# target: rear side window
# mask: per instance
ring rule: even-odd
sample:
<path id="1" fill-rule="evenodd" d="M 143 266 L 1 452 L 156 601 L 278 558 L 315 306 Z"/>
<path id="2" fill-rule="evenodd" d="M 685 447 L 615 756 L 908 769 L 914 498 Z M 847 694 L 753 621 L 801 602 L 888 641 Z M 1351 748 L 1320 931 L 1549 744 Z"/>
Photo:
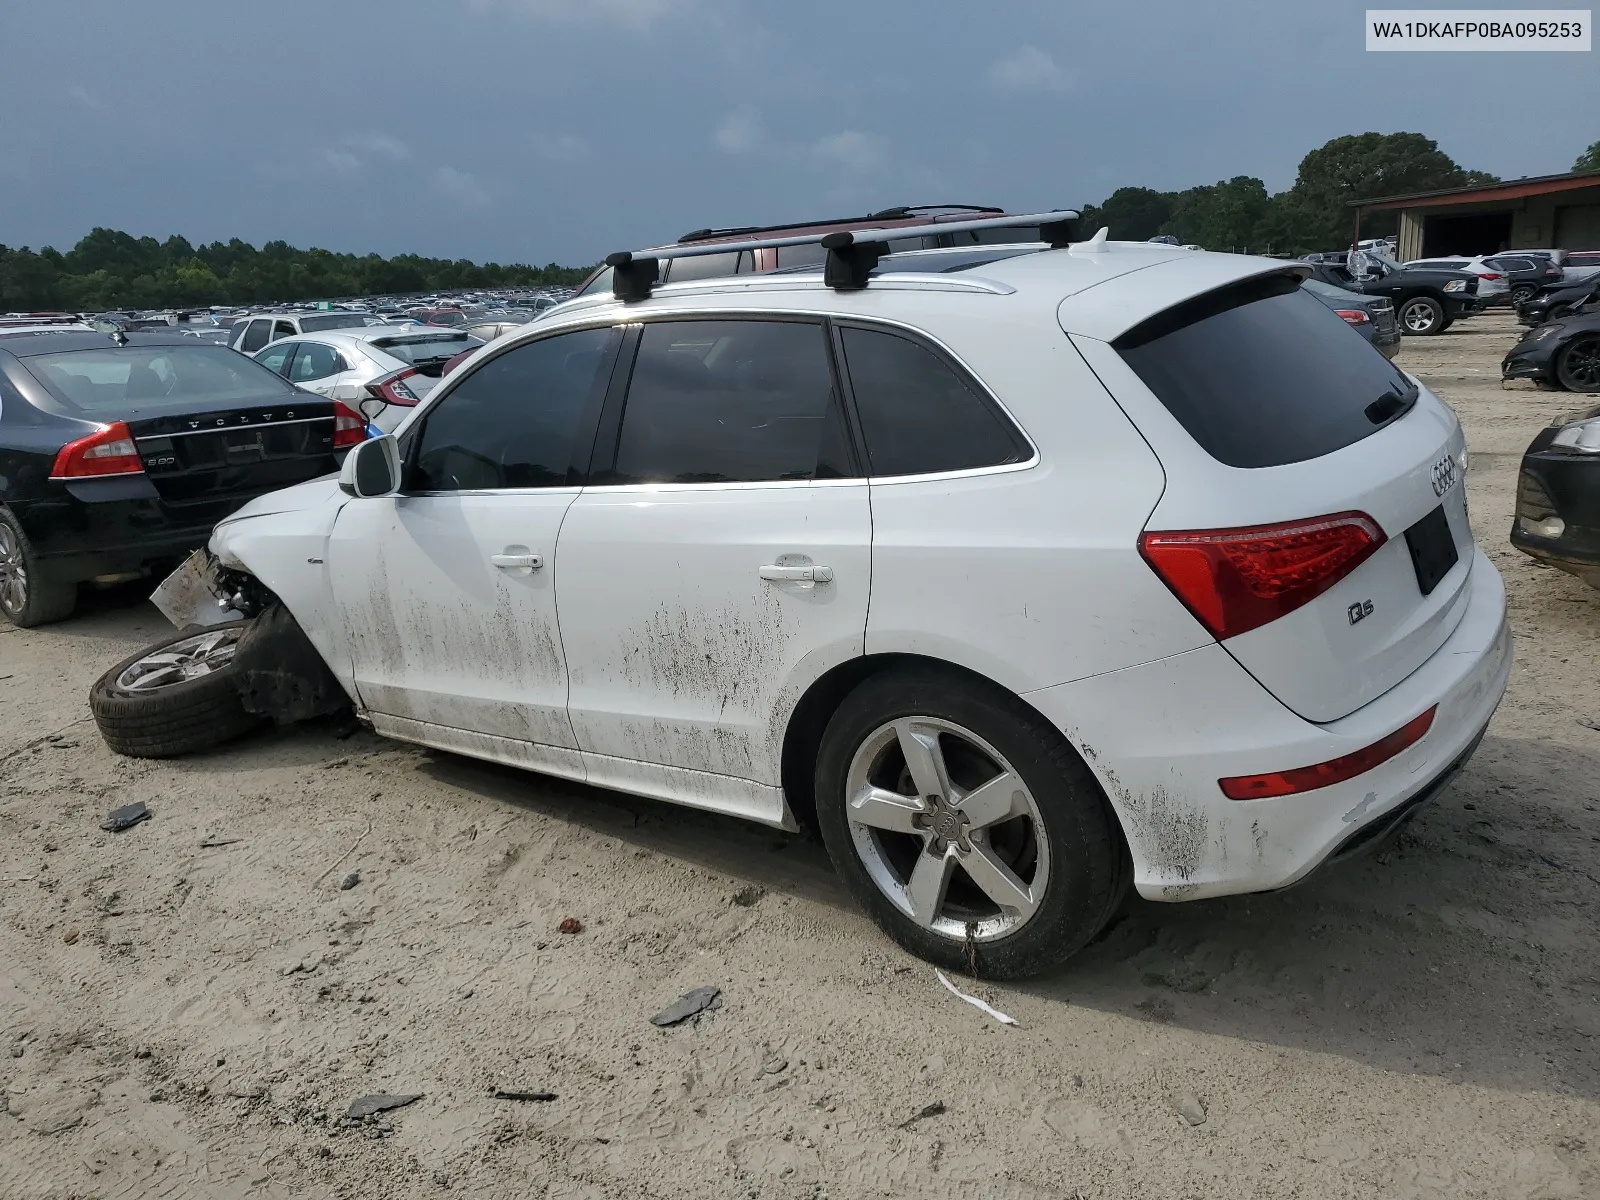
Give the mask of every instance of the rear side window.
<path id="1" fill-rule="evenodd" d="M 1001 465 L 1024 460 L 1029 453 L 1026 444 L 999 412 L 934 351 L 911 339 L 882 331 L 845 327 L 842 336 L 850 380 L 874 477 L 945 472 Z"/>
<path id="2" fill-rule="evenodd" d="M 255 320 L 250 322 L 244 333 L 239 349 L 246 353 L 251 353 L 260 349 L 267 344 L 271 322 L 264 320 Z"/>
<path id="3" fill-rule="evenodd" d="M 317 342 L 304 342 L 299 344 L 299 349 L 293 361 L 289 375 L 291 382 L 306 382 L 326 378 L 348 369 L 340 354 L 333 348 Z"/>
<path id="4" fill-rule="evenodd" d="M 788 481 L 853 475 L 844 423 L 833 387 L 825 331 L 820 323 L 746 320 L 659 322 L 644 326 L 623 411 L 611 483 L 688 483 Z"/>
<path id="5" fill-rule="evenodd" d="M 295 336 L 296 330 L 292 323 L 285 321 L 276 321 L 272 337 L 274 340 L 278 338 Z"/>
<path id="6" fill-rule="evenodd" d="M 1239 468 L 1271 467 L 1322 457 L 1363 439 L 1409 410 L 1417 392 L 1407 379 L 1327 306 L 1300 288 L 1293 276 L 1274 276 L 1221 289 L 1174 307 L 1138 325 L 1113 343 L 1123 358 L 1192 437 L 1219 462 Z"/>

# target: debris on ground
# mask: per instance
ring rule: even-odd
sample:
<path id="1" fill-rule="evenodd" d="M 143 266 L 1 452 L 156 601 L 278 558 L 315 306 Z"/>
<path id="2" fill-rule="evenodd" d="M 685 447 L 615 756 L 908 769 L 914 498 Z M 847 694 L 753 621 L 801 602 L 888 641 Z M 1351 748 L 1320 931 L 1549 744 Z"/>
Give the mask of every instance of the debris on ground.
<path id="1" fill-rule="evenodd" d="M 361 881 L 361 877 L 359 871 L 352 871 L 343 877 L 338 888 L 342 891 L 347 891 L 352 889 L 358 885 Z"/>
<path id="2" fill-rule="evenodd" d="M 79 930 L 75 928 L 69 928 L 63 934 L 62 940 L 65 944 L 70 945 L 75 943 L 79 940 L 80 934 Z"/>
<path id="3" fill-rule="evenodd" d="M 218 848 L 241 843 L 243 838 L 205 838 L 200 843 L 200 848 Z"/>
<path id="4" fill-rule="evenodd" d="M 137 802 L 112 810 L 100 824 L 101 828 L 109 832 L 121 832 L 151 817 L 151 812 L 143 802 Z"/>
<path id="5" fill-rule="evenodd" d="M 1191 1092 L 1175 1091 L 1169 1095 L 1169 1102 L 1174 1112 L 1178 1115 L 1190 1126 L 1199 1126 L 1207 1120 L 1207 1111 L 1203 1102 Z"/>
<path id="6" fill-rule="evenodd" d="M 569 916 L 563 919 L 558 926 L 559 932 L 566 934 L 575 934 L 580 932 L 583 928 L 582 922 L 578 918 Z"/>
<path id="7" fill-rule="evenodd" d="M 899 1128 L 908 1129 L 913 1125 L 920 1121 L 944 1114 L 947 1110 L 945 1104 L 941 1101 L 935 1101 L 926 1105 L 906 1120 L 900 1124 Z"/>
<path id="8" fill-rule="evenodd" d="M 979 998 L 965 993 L 956 988 L 942 972 L 936 968 L 935 973 L 940 983 L 953 994 L 1003 1024 L 1009 1026 L 1018 1026 L 1018 1022 L 1008 1015 L 1001 1012 Z"/>
<path id="9" fill-rule="evenodd" d="M 1590 717 L 1578 718 L 1577 723 L 1581 726 L 1596 731 L 1600 731 L 1600 718 Z"/>
<path id="10" fill-rule="evenodd" d="M 365 1121 L 380 1113 L 407 1106 L 422 1098 L 424 1093 L 413 1094 L 372 1094 L 360 1097 L 350 1103 L 345 1115 L 348 1120 Z"/>
<path id="11" fill-rule="evenodd" d="M 525 1102 L 546 1102 L 553 1101 L 558 1098 L 556 1093 L 545 1091 L 527 1091 L 498 1089 L 493 1092 L 492 1097 L 498 1100 Z"/>
<path id="12" fill-rule="evenodd" d="M 709 986 L 694 989 L 686 993 L 670 1005 L 650 1018 L 651 1022 L 660 1027 L 665 1027 L 675 1025 L 706 1010 L 719 1007 L 720 988 Z"/>
<path id="13" fill-rule="evenodd" d="M 731 899 L 732 904 L 741 907 L 753 907 L 762 897 L 766 890 L 756 885 L 748 885 L 735 892 Z"/>

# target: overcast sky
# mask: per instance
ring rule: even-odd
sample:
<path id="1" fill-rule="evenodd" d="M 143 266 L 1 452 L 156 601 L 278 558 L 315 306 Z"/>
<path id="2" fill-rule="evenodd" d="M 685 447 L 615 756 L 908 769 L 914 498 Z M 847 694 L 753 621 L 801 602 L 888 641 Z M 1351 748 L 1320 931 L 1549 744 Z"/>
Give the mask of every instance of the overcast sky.
<path id="1" fill-rule="evenodd" d="M 1285 189 L 1305 151 L 1346 132 L 1422 131 L 1462 164 L 1510 177 L 1564 171 L 1600 130 L 1593 100 L 1600 67 L 1592 54 L 1366 54 L 1362 4 L 1330 0 L 1113 0 L 1107 3 L 1030 0 L 259 0 L 0 0 L 7 64 L 0 76 L 0 244 L 67 247 L 96 224 L 198 242 L 233 236 L 350 251 L 576 264 L 701 227 L 848 215 L 901 203 L 968 202 L 1032 210 L 1098 201 L 1122 184 L 1176 189 L 1245 173 Z"/>

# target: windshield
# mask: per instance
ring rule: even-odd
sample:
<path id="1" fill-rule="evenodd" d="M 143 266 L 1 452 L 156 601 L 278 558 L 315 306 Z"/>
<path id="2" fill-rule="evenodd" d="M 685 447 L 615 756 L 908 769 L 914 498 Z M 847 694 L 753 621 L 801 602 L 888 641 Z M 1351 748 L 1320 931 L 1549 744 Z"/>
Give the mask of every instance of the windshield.
<path id="1" fill-rule="evenodd" d="M 364 315 L 356 313 L 327 313 L 303 316 L 299 319 L 302 332 L 311 332 L 350 327 L 363 327 L 367 324 Z"/>
<path id="2" fill-rule="evenodd" d="M 1295 277 L 1276 276 L 1243 282 L 1196 298 L 1150 318 L 1115 341 L 1114 346 L 1151 391 L 1206 451 L 1225 465 L 1243 468 L 1276 466 L 1321 457 L 1358 442 L 1408 411 L 1417 396 L 1417 388 L 1329 307 L 1301 289 Z"/>
<path id="3" fill-rule="evenodd" d="M 111 347 L 32 356 L 24 364 L 59 399 L 87 414 L 119 415 L 133 408 L 143 412 L 171 409 L 194 409 L 199 402 L 224 407 L 233 402 L 294 394 L 295 389 L 276 373 L 226 347 L 197 342 L 193 345 Z"/>
<path id="4" fill-rule="evenodd" d="M 475 349 L 484 344 L 483 340 L 463 334 L 441 334 L 432 336 L 413 336 L 377 339 L 371 343 L 374 347 L 395 358 L 412 365 L 445 360 L 467 351 Z"/>

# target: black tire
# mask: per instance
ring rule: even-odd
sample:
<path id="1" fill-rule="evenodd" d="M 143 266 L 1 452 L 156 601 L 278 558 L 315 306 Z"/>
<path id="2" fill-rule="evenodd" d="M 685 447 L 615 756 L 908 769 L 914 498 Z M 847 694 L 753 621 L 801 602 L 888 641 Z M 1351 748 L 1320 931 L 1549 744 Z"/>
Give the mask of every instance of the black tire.
<path id="1" fill-rule="evenodd" d="M 231 660 L 215 667 L 207 673 L 143 691 L 121 686 L 122 675 L 151 655 L 218 631 L 235 642 L 249 622 L 241 621 L 212 627 L 198 635 L 193 632 L 179 633 L 133 654 L 102 675 L 91 688 L 90 706 L 103 739 L 115 753 L 142 758 L 170 758 L 209 749 L 238 737 L 264 724 L 264 718 L 244 711 Z"/>
<path id="2" fill-rule="evenodd" d="M 1600 392 L 1600 335 L 1586 334 L 1576 338 L 1559 352 L 1555 365 L 1556 378 L 1561 387 L 1570 392 L 1589 393 Z"/>
<path id="3" fill-rule="evenodd" d="M 1511 289 L 1510 296 L 1511 303 L 1516 306 L 1524 305 L 1537 294 L 1538 289 L 1535 285 L 1517 285 Z"/>
<path id="4" fill-rule="evenodd" d="M 15 627 L 30 628 L 59 621 L 71 615 L 76 605 L 77 589 L 75 582 L 54 579 L 47 567 L 41 566 L 30 540 L 12 513 L 0 507 L 0 611 Z"/>
<path id="5" fill-rule="evenodd" d="M 1445 325 L 1444 307 L 1430 296 L 1416 296 L 1404 302 L 1397 314 L 1402 332 L 1407 335 L 1430 336 L 1440 333 Z"/>
<path id="6" fill-rule="evenodd" d="M 1131 881 L 1132 868 L 1118 822 L 1096 779 L 1066 739 L 1027 704 L 999 688 L 961 674 L 932 667 L 915 667 L 873 676 L 846 697 L 827 724 L 819 752 L 816 776 L 816 811 L 823 839 L 833 862 L 855 899 L 889 935 L 913 954 L 941 966 L 995 979 L 1033 976 L 1061 964 L 1094 938 L 1118 911 Z M 1038 835 L 1048 846 L 1048 876 L 1034 912 L 1013 931 L 983 941 L 936 931 L 913 920 L 879 888 L 856 845 L 847 813 L 847 784 L 853 759 L 888 723 L 907 717 L 932 718 L 959 726 L 985 740 L 1021 778 L 1041 817 Z M 914 835 L 894 834 L 916 846 Z M 927 848 L 910 855 L 917 861 Z"/>

